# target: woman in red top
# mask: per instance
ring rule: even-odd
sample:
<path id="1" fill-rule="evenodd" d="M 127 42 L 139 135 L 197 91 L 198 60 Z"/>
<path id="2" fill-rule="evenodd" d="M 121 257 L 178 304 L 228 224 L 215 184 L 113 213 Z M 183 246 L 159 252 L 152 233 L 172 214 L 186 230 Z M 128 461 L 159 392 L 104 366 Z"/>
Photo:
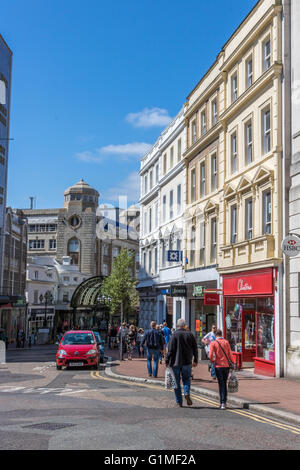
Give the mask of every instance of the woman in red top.
<path id="1" fill-rule="evenodd" d="M 219 386 L 220 404 L 220 409 L 226 409 L 227 395 L 227 383 L 230 367 L 229 361 L 233 362 L 234 360 L 230 346 L 228 341 L 223 338 L 221 330 L 217 330 L 215 334 L 216 340 L 212 342 L 210 346 L 209 359 L 214 363 L 215 367 L 216 374 Z"/>

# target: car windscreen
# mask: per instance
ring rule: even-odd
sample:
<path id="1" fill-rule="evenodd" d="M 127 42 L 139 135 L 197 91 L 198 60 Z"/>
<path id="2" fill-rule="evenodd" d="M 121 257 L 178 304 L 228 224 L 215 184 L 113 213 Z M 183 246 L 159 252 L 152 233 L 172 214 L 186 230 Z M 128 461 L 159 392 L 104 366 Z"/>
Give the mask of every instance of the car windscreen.
<path id="1" fill-rule="evenodd" d="M 65 336 L 62 341 L 62 345 L 85 345 L 94 344 L 95 342 L 92 334 L 86 333 L 72 333 L 65 335 Z"/>

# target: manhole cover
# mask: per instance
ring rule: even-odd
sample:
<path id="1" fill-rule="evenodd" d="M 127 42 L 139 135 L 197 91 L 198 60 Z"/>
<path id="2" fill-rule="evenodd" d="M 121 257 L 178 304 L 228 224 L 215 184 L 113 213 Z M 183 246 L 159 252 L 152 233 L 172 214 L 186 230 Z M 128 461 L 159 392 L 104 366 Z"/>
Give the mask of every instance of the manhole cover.
<path id="1" fill-rule="evenodd" d="M 75 426 L 74 424 L 62 423 L 38 423 L 38 424 L 23 426 L 23 428 L 30 428 L 48 430 L 52 430 L 63 429 L 63 428 Z"/>

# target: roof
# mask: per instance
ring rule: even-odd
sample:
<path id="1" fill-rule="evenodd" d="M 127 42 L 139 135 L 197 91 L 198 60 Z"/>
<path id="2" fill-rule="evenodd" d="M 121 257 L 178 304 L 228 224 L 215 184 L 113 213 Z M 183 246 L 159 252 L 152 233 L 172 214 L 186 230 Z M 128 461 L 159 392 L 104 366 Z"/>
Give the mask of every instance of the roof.
<path id="1" fill-rule="evenodd" d="M 78 192 L 76 191 L 83 192 L 81 191 L 93 192 L 99 194 L 97 190 L 93 188 L 87 183 L 82 179 L 81 180 L 65 190 L 64 194 L 66 194 L 70 192 Z"/>
<path id="2" fill-rule="evenodd" d="M 103 280 L 103 276 L 95 276 L 82 282 L 76 289 L 73 294 L 70 304 L 71 308 L 90 307 L 96 306 L 98 302 L 97 299 L 101 294 L 101 289 Z"/>

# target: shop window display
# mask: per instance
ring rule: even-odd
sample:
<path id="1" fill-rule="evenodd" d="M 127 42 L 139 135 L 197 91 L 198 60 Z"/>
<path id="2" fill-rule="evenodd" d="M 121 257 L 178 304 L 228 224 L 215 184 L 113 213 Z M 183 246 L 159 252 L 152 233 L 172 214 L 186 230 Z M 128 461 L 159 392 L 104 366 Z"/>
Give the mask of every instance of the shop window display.
<path id="1" fill-rule="evenodd" d="M 226 325 L 226 339 L 229 341 L 232 351 L 240 353 L 242 350 L 241 327 L 242 319 L 242 309 L 240 304 L 239 304 L 237 299 L 227 300 L 225 321 Z"/>
<path id="2" fill-rule="evenodd" d="M 274 332 L 274 309 L 273 298 L 269 297 L 264 299 L 258 299 L 257 306 L 257 357 L 273 362 L 275 361 L 275 355 Z"/>

